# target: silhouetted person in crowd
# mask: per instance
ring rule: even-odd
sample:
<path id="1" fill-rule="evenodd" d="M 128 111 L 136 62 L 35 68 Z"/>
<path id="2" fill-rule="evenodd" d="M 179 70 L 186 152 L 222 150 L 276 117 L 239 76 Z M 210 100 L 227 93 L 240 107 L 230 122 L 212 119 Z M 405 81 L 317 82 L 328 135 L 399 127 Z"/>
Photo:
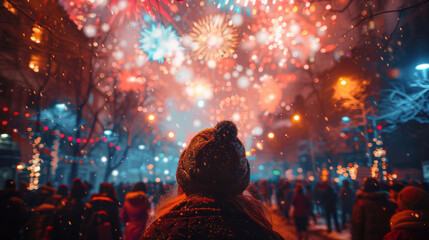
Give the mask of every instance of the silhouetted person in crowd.
<path id="1" fill-rule="evenodd" d="M 399 192 L 406 186 L 396 182 L 392 184 L 389 189 L 389 199 L 394 205 L 396 209 L 397 207 L 397 200 Z"/>
<path id="2" fill-rule="evenodd" d="M 237 129 L 234 123 L 230 121 L 222 121 L 213 128 L 205 129 L 194 136 L 189 145 L 181 155 L 176 174 L 176 178 L 179 185 L 179 195 L 162 206 L 157 218 L 148 228 L 141 239 L 227 239 L 283 239 L 280 235 L 274 231 L 264 212 L 264 206 L 257 200 L 250 196 L 243 195 L 243 191 L 248 187 L 250 176 L 250 169 L 243 145 L 237 137 Z"/>
<path id="3" fill-rule="evenodd" d="M 74 179 L 69 198 L 64 204 L 58 211 L 57 215 L 57 219 L 55 223 L 54 230 L 56 239 L 63 239 L 68 240 L 79 239 L 79 233 L 82 220 L 84 216 L 85 208 L 85 204 L 83 200 L 87 194 L 87 188 L 85 184 L 81 182 L 79 178 Z"/>
<path id="4" fill-rule="evenodd" d="M 282 211 L 287 220 L 289 221 L 290 219 L 289 210 L 290 212 L 291 203 L 293 196 L 293 194 L 290 182 L 286 180 L 280 185 L 279 189 L 280 195 L 282 199 L 280 202 L 281 203 L 280 208 Z"/>
<path id="5" fill-rule="evenodd" d="M 115 240 L 120 239 L 122 235 L 119 217 L 119 204 L 116 196 L 116 192 L 114 186 L 109 183 L 105 182 L 101 184 L 100 183 L 99 194 L 94 194 L 86 205 L 86 210 L 84 216 L 84 221 L 81 228 L 83 239 L 89 239 L 87 240 L 98 239 L 110 239 Z"/>
<path id="6" fill-rule="evenodd" d="M 27 232 L 27 239 L 37 240 L 48 239 L 52 238 L 53 231 L 53 227 L 55 223 L 57 212 L 58 200 L 54 196 L 56 192 L 55 188 L 47 184 L 40 187 L 36 192 L 35 196 L 37 205 L 32 211 L 32 215 L 28 223 L 26 228 Z"/>
<path id="7" fill-rule="evenodd" d="M 350 188 L 348 180 L 343 180 L 343 186 L 340 191 L 339 196 L 339 198 L 341 202 L 341 214 L 342 226 L 344 230 L 346 227 L 347 219 L 351 220 L 351 216 L 353 211 L 353 207 L 355 199 L 355 195 L 354 191 Z"/>
<path id="8" fill-rule="evenodd" d="M 21 228 L 25 225 L 26 217 L 26 209 L 25 204 L 21 197 L 21 194 L 17 190 L 15 181 L 12 179 L 7 179 L 4 185 L 4 189 L 0 193 L 0 238 L 5 239 L 12 239 L 10 240 L 20 239 L 20 232 Z"/>
<path id="9" fill-rule="evenodd" d="M 60 207 L 65 205 L 64 204 L 66 203 L 68 196 L 69 192 L 68 194 L 69 189 L 67 185 L 61 183 L 57 189 L 56 194 L 54 194 L 52 203 L 53 202 L 56 205 Z"/>
<path id="10" fill-rule="evenodd" d="M 296 230 L 298 234 L 298 238 L 299 240 L 304 239 L 308 239 L 307 226 L 308 228 L 308 218 L 310 214 L 309 209 L 310 211 L 310 199 L 305 195 L 304 194 L 303 186 L 299 183 L 295 188 L 295 194 L 291 202 L 291 204 L 294 208 L 294 212 L 293 213 L 295 222 Z"/>
<path id="11" fill-rule="evenodd" d="M 383 191 L 379 191 L 380 188 L 379 183 L 375 178 L 366 178 L 361 189 L 356 192 L 356 199 L 353 210 L 352 219 L 352 240 L 380 240 L 390 231 L 389 220 L 394 212 L 394 207 L 392 203 L 388 201 L 388 193 Z"/>
<path id="12" fill-rule="evenodd" d="M 312 186 L 309 184 L 305 185 L 305 187 L 306 191 L 305 194 L 309 200 L 310 204 L 309 205 L 309 216 L 311 216 L 313 220 L 314 224 L 317 224 L 317 221 L 316 216 L 314 212 L 314 208 L 313 195 Z"/>
<path id="13" fill-rule="evenodd" d="M 333 218 L 336 231 L 339 232 L 341 231 L 339 227 L 337 209 L 337 202 L 338 198 L 332 186 L 327 186 L 327 187 L 322 195 L 324 208 L 326 216 L 328 231 L 328 232 L 332 232 L 332 226 L 331 221 Z"/>
<path id="14" fill-rule="evenodd" d="M 264 202 L 269 206 L 271 206 L 271 189 L 270 184 L 267 179 L 262 179 L 259 183 L 259 189 L 262 196 Z"/>
<path id="15" fill-rule="evenodd" d="M 124 224 L 125 222 L 124 237 L 125 240 L 139 240 L 146 228 L 147 223 L 149 216 L 150 204 L 146 195 L 147 189 L 146 184 L 142 182 L 135 183 L 135 185 L 131 192 L 130 192 L 125 195 L 125 201 L 122 208 L 120 215 L 120 219 Z"/>
<path id="16" fill-rule="evenodd" d="M 390 220 L 391 232 L 386 235 L 382 240 L 421 240 L 429 238 L 429 194 L 420 188 L 409 186 L 399 192 L 397 198 L 398 212 L 392 216 Z"/>

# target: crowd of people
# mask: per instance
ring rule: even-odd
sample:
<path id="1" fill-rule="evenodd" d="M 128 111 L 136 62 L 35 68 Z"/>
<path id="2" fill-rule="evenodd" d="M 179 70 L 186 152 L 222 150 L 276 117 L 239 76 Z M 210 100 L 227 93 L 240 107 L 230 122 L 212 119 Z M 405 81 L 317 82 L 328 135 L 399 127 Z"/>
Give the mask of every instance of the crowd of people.
<path id="1" fill-rule="evenodd" d="M 423 182 L 407 181 L 399 181 L 381 182 L 374 178 L 366 178 L 361 186 L 355 181 L 343 180 L 341 185 L 334 182 L 325 181 L 320 183 L 297 181 L 291 182 L 285 179 L 270 182 L 264 180 L 253 183 L 260 189 L 260 200 L 270 207 L 275 200 L 279 209 L 286 219 L 295 224 L 299 239 L 308 239 L 307 231 L 310 219 L 315 225 L 319 219 L 324 221 L 327 226 L 328 233 L 332 232 L 333 228 L 338 232 L 348 229 L 351 233 L 350 239 L 357 240 L 386 240 L 425 239 L 429 232 L 429 202 L 428 185 Z"/>
<path id="2" fill-rule="evenodd" d="M 18 189 L 13 179 L 7 180 L 0 194 L 0 236 L 4 239 L 33 239 L 37 240 L 66 239 L 105 239 L 109 240 L 128 239 L 263 239 L 280 240 L 286 238 L 275 231 L 270 216 L 270 209 L 279 209 L 286 219 L 295 224 L 298 239 L 309 239 L 308 228 L 310 220 L 314 223 L 325 218 L 328 232 L 334 229 L 338 232 L 350 227 L 352 240 L 410 240 L 425 239 L 429 234 L 429 196 L 425 184 L 393 182 L 389 183 L 381 182 L 373 178 L 367 178 L 360 187 L 356 182 L 343 181 L 341 186 L 335 183 L 323 182 L 318 183 L 281 179 L 275 182 L 266 180 L 250 182 L 250 168 L 243 145 L 237 137 L 237 128 L 233 122 L 223 120 L 214 127 L 199 132 L 191 141 L 180 157 L 176 174 L 177 184 L 147 183 L 139 182 L 133 185 L 120 184 L 116 187 L 107 181 L 101 184 L 96 192 L 89 183 L 85 183 L 76 177 L 71 187 L 61 184 L 56 189 L 50 184 L 43 185 L 36 191 L 28 191 L 25 183 Z"/>

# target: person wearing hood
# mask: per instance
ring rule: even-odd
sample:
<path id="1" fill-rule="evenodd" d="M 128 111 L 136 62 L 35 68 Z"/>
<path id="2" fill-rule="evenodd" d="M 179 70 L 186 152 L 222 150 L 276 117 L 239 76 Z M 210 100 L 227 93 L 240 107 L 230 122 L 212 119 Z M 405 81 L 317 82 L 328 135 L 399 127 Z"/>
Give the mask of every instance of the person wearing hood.
<path id="1" fill-rule="evenodd" d="M 59 209 L 57 215 L 57 219 L 55 222 L 54 230 L 56 239 L 68 240 L 79 239 L 79 233 L 82 220 L 84 216 L 85 208 L 85 204 L 83 200 L 87 194 L 87 187 L 79 178 L 75 178 L 71 190 L 70 197 L 65 201 L 63 206 Z"/>
<path id="2" fill-rule="evenodd" d="M 390 231 L 389 220 L 393 214 L 395 209 L 393 204 L 388 201 L 388 193 L 380 190 L 380 183 L 374 178 L 366 178 L 362 187 L 362 189 L 358 190 L 356 194 L 356 200 L 353 208 L 352 219 L 352 227 L 351 231 L 352 235 L 352 240 L 382 240 L 384 236 Z"/>
<path id="3" fill-rule="evenodd" d="M 116 196 L 116 192 L 112 184 L 107 182 L 100 183 L 99 194 L 94 194 L 86 205 L 83 222 L 81 228 L 81 233 L 84 240 L 95 239 L 108 239 L 117 240 L 122 238 L 121 227 L 119 217 L 119 203 Z"/>
<path id="4" fill-rule="evenodd" d="M 17 190 L 15 181 L 12 179 L 7 179 L 4 185 L 4 189 L 0 191 L 0 236 L 5 239 L 20 239 L 20 232 L 24 225 L 26 220 L 27 214 L 27 210 L 24 202 L 21 197 L 21 195 Z"/>
<path id="5" fill-rule="evenodd" d="M 382 240 L 403 240 L 401 239 L 414 240 L 427 239 L 429 235 L 429 194 L 420 188 L 409 186 L 399 192 L 397 198 L 398 212 L 392 216 L 390 220 L 391 232 L 386 235 Z"/>
<path id="6" fill-rule="evenodd" d="M 244 239 L 249 240 L 260 239 L 273 240 L 284 239 L 274 231 L 265 213 L 263 204 L 251 196 L 243 194 L 249 184 L 250 176 L 250 167 L 243 144 L 237 137 L 237 126 L 231 121 L 221 121 L 213 128 L 205 129 L 194 136 L 188 146 L 181 154 L 177 168 L 176 177 L 179 186 L 178 193 L 173 199 L 162 205 L 156 219 L 152 222 L 143 235 L 141 240 L 158 239 L 188 239 L 192 240 L 203 239 Z"/>
<path id="7" fill-rule="evenodd" d="M 138 240 L 146 229 L 147 222 L 149 216 L 150 204 L 146 195 L 147 189 L 146 185 L 142 182 L 137 182 L 133 188 L 133 190 L 125 195 L 125 201 L 120 214 L 120 218 L 121 222 L 125 223 L 124 236 L 124 240 Z"/>

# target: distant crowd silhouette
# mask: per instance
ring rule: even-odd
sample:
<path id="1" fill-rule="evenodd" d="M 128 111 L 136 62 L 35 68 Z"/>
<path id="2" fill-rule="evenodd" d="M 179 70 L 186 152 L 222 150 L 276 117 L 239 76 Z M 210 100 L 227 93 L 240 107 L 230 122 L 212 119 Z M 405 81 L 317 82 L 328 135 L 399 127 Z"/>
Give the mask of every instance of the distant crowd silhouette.
<path id="1" fill-rule="evenodd" d="M 367 178 L 360 187 L 356 181 L 343 180 L 341 185 L 330 181 L 319 182 L 298 180 L 292 181 L 286 179 L 250 181 L 250 166 L 246 156 L 244 146 L 237 137 L 237 128 L 232 121 L 222 121 L 212 128 L 206 129 L 194 136 L 188 146 L 181 155 L 176 174 L 177 183 L 147 183 L 139 182 L 132 185 L 122 183 L 116 186 L 108 182 L 100 183 L 97 193 L 87 194 L 93 191 L 93 186 L 76 177 L 71 187 L 61 184 L 56 189 L 49 183 L 34 191 L 28 191 L 26 183 L 21 182 L 19 189 L 13 179 L 7 180 L 0 194 L 0 238 L 5 239 L 23 239 L 40 240 L 67 239 L 105 239 L 109 240 L 128 239 L 288 239 L 274 230 L 270 215 L 274 211 L 286 218 L 289 224 L 295 224 L 297 239 L 309 239 L 309 221 L 314 223 L 325 221 L 328 232 L 350 230 L 352 240 L 417 240 L 426 239 L 429 234 L 429 196 L 426 183 L 413 181 L 403 182 L 399 181 L 381 182 L 374 178 Z"/>

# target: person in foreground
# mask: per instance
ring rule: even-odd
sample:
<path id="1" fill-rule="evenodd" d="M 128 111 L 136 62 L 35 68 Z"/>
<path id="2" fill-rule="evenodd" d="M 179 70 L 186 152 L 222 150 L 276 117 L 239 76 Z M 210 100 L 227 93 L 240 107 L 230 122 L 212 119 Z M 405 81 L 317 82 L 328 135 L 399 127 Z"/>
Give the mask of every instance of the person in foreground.
<path id="1" fill-rule="evenodd" d="M 409 186 L 399 192 L 397 199 L 398 208 L 398 212 L 394 214 L 390 220 L 391 232 L 384 236 L 383 240 L 412 240 L 429 239 L 429 194 L 420 188 Z"/>
<path id="2" fill-rule="evenodd" d="M 284 239 L 274 231 L 261 202 L 250 196 L 243 195 L 243 191 L 248 187 L 250 176 L 250 169 L 243 145 L 237 137 L 237 126 L 231 121 L 222 121 L 213 128 L 205 129 L 194 136 L 189 145 L 181 154 L 176 174 L 177 181 L 179 186 L 178 195 L 162 206 L 157 217 L 140 239 L 244 239 L 248 240 L 255 239 Z"/>

